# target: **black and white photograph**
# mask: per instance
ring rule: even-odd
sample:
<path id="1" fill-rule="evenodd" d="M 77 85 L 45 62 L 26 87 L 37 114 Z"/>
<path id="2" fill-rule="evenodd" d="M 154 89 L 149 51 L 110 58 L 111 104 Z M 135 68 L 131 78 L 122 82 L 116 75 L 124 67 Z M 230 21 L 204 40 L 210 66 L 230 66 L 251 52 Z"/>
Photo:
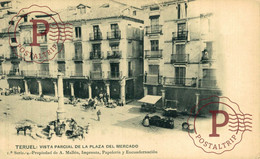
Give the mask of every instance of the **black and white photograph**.
<path id="1" fill-rule="evenodd" d="M 134 0 L 45 0 L 0 0 L 0 158 L 140 158 L 176 159 L 189 158 L 260 158 L 260 90 L 260 54 L 259 35 L 260 1 L 256 0 Z"/>

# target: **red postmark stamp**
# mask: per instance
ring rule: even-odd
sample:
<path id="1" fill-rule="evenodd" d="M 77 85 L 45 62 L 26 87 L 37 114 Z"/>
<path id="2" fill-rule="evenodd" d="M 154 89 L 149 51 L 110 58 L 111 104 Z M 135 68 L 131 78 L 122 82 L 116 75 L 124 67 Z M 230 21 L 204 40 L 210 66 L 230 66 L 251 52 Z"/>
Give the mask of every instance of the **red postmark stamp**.
<path id="1" fill-rule="evenodd" d="M 54 59 L 57 54 L 61 52 L 64 48 L 64 42 L 67 40 L 72 40 L 72 36 L 73 30 L 72 24 L 68 23 L 64 23 L 61 19 L 59 14 L 51 9 L 47 6 L 39 6 L 34 4 L 29 7 L 21 9 L 12 19 L 12 22 L 8 30 L 9 36 L 9 43 L 11 47 L 13 53 L 20 58 L 22 58 L 26 61 L 36 62 L 37 63 L 42 63 Z"/>
<path id="2" fill-rule="evenodd" d="M 188 124 L 193 124 L 194 128 L 194 133 L 193 131 L 188 133 L 196 147 L 201 148 L 204 152 L 209 153 L 221 154 L 227 151 L 230 151 L 234 149 L 236 145 L 242 141 L 243 135 L 245 131 L 252 131 L 252 114 L 244 114 L 241 110 L 238 104 L 230 100 L 229 98 L 225 97 L 212 96 L 212 97 L 200 100 L 200 103 L 191 110 L 198 110 L 194 117 L 190 116 L 188 120 Z M 208 118 L 200 118 L 199 115 L 203 110 L 211 116 Z M 213 102 L 212 98 L 218 98 L 218 102 Z M 216 104 L 219 104 L 219 109 L 216 109 Z"/>

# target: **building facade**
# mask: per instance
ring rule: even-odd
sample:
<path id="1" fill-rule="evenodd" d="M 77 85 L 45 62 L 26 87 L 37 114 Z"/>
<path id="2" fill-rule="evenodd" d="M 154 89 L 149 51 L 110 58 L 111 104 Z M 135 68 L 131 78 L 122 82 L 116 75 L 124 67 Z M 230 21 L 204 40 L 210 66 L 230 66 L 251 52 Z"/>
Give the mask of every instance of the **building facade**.
<path id="1" fill-rule="evenodd" d="M 182 111 L 186 110 L 190 110 L 191 107 L 197 104 L 200 99 L 206 98 L 212 95 L 220 95 L 220 91 L 217 84 L 215 72 L 216 72 L 216 59 L 217 51 L 214 44 L 214 15 L 209 11 L 201 9 L 199 1 L 174 0 L 176 1 L 167 1 L 143 6 L 145 15 L 144 22 L 145 29 L 144 32 L 144 95 L 161 95 L 165 106 L 171 106 L 177 108 Z"/>
<path id="2" fill-rule="evenodd" d="M 120 99 L 124 102 L 129 99 L 139 98 L 143 93 L 142 89 L 143 59 L 142 61 L 143 49 L 143 20 L 139 17 L 141 9 L 114 1 L 109 2 L 99 6 L 89 6 L 82 4 L 74 7 L 70 7 L 65 10 L 58 12 L 64 23 L 70 23 L 73 27 L 73 32 L 70 40 L 66 40 L 64 44 L 58 44 L 58 49 L 61 50 L 56 57 L 51 60 L 45 61 L 41 64 L 33 62 L 35 55 L 22 58 L 15 56 L 12 50 L 16 49 L 19 55 L 23 56 L 18 46 L 10 47 L 8 44 L 8 39 L 2 38 L 1 40 L 6 43 L 1 46 L 1 51 L 3 55 L 2 68 L 2 72 L 7 75 L 10 87 L 19 86 L 25 93 L 29 93 L 42 95 L 52 94 L 57 96 L 57 74 L 59 69 L 64 75 L 64 94 L 68 96 L 74 96 L 82 98 L 93 98 L 101 93 L 107 93 L 112 99 Z M 30 46 L 32 39 L 32 30 L 28 21 L 36 16 L 23 17 L 24 22 L 19 27 L 19 36 L 15 37 L 26 46 L 25 49 L 32 53 L 43 52 L 51 48 L 52 42 L 49 36 L 43 36 L 38 38 L 38 42 L 41 46 Z"/>

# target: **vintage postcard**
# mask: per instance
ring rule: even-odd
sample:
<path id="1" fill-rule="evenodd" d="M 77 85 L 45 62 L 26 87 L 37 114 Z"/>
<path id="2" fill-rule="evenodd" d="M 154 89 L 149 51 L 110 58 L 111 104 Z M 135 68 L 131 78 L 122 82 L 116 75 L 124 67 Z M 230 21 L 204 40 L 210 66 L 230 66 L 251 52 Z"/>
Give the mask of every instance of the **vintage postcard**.
<path id="1" fill-rule="evenodd" d="M 239 158 L 260 159 L 260 154 L 260 93 L 259 16 L 260 1 L 252 0 L 151 0 L 45 0 L 0 0 L 0 158 L 138 158 L 178 159 L 187 158 Z"/>

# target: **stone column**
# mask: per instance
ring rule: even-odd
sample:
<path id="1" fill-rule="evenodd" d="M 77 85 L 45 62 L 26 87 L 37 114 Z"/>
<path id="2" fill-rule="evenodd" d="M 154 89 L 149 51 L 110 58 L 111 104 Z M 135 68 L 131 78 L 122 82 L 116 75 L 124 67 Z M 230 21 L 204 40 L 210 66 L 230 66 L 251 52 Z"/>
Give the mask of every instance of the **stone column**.
<path id="1" fill-rule="evenodd" d="M 63 86 L 63 74 L 59 72 L 58 75 L 58 102 L 57 115 L 57 119 L 62 120 L 66 119 L 65 118 L 65 114 L 64 103 Z"/>
<path id="2" fill-rule="evenodd" d="M 161 90 L 162 94 L 162 102 L 164 108 L 165 106 L 165 90 L 163 89 Z"/>
<path id="3" fill-rule="evenodd" d="M 89 99 L 92 98 L 92 90 L 91 83 L 88 83 L 88 87 L 89 95 Z"/>
<path id="4" fill-rule="evenodd" d="M 199 98 L 200 94 L 199 93 L 195 93 L 196 97 L 196 101 L 195 114 L 199 111 L 198 110 Z"/>
<path id="5" fill-rule="evenodd" d="M 74 96 L 74 83 L 70 83 L 71 92 L 71 96 Z"/>
<path id="6" fill-rule="evenodd" d="M 148 89 L 146 85 L 144 88 L 144 96 L 148 95 Z"/>
<path id="7" fill-rule="evenodd" d="M 55 80 L 53 83 L 54 85 L 55 97 L 56 99 L 58 97 L 58 93 L 57 82 Z"/>
<path id="8" fill-rule="evenodd" d="M 40 97 L 42 94 L 42 88 L 41 81 L 40 80 L 36 81 L 38 82 L 38 91 Z"/>
<path id="9" fill-rule="evenodd" d="M 124 77 L 121 82 L 121 92 L 120 90 L 121 94 L 121 99 L 124 105 L 125 105 L 126 101 L 125 96 L 125 88 L 126 82 Z"/>
<path id="10" fill-rule="evenodd" d="M 28 85 L 26 80 L 24 80 L 25 93 L 25 95 L 28 95 L 29 94 Z"/>
<path id="11" fill-rule="evenodd" d="M 108 92 L 106 92 L 110 100 L 110 84 L 108 83 L 104 84 L 106 85 L 106 91 Z"/>

